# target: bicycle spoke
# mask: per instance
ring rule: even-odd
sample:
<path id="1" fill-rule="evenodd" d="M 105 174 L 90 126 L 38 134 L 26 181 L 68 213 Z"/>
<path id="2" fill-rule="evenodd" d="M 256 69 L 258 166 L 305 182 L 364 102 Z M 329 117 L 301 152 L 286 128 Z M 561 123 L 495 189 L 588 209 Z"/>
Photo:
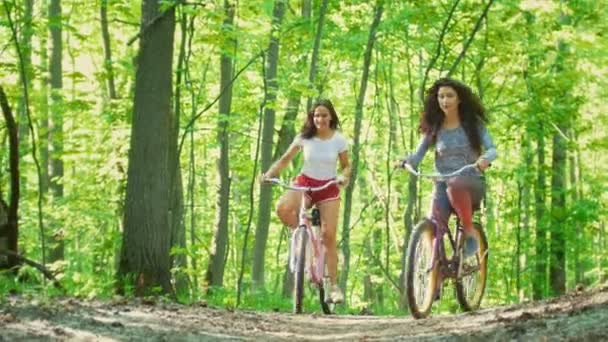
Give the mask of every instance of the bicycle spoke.
<path id="1" fill-rule="evenodd" d="M 477 288 L 477 280 L 479 267 L 478 265 L 479 263 L 475 255 L 474 261 L 476 265 L 472 265 L 468 263 L 466 258 L 463 267 L 463 278 L 462 278 L 464 290 L 465 290 L 465 295 L 468 300 L 472 300 L 476 294 Z M 473 259 L 472 257 L 468 259 Z"/>
<path id="2" fill-rule="evenodd" d="M 487 240 L 480 226 L 478 227 L 480 246 L 479 252 L 467 258 L 463 258 L 462 251 L 460 255 L 461 259 L 458 271 L 458 279 L 456 286 L 457 298 L 462 308 L 467 311 L 474 310 L 479 307 L 482 299 L 485 288 L 487 267 Z"/>
<path id="3" fill-rule="evenodd" d="M 410 313 L 416 318 L 423 318 L 429 316 L 433 303 L 433 296 L 437 284 L 438 274 L 438 268 L 432 266 L 434 233 L 433 227 L 430 222 L 425 220 L 419 223 L 414 230 L 408 247 L 405 286 Z"/>

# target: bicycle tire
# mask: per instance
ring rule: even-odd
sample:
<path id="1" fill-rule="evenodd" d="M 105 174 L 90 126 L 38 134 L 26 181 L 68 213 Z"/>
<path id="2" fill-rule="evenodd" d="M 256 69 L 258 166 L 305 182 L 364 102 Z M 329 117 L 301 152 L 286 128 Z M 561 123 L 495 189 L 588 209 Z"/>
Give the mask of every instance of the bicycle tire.
<path id="1" fill-rule="evenodd" d="M 325 302 L 325 290 L 323 285 L 320 285 L 319 290 L 319 298 L 321 305 L 322 310 L 324 314 L 329 315 L 334 314 L 335 312 L 335 304 L 333 303 L 329 303 Z"/>
<path id="2" fill-rule="evenodd" d="M 435 290 L 437 285 L 438 275 L 438 268 L 437 263 L 428 271 L 432 257 L 433 245 L 433 241 L 435 237 L 434 226 L 429 220 L 423 220 L 417 224 L 414 230 L 409 243 L 407 256 L 406 269 L 405 286 L 408 304 L 411 314 L 418 319 L 427 317 L 430 313 L 434 299 Z M 425 280 L 422 278 L 427 278 L 426 283 L 421 286 L 417 286 L 416 280 Z M 427 250 L 424 255 L 418 255 L 419 246 Z"/>
<path id="3" fill-rule="evenodd" d="M 293 299 L 294 307 L 294 313 L 298 314 L 302 313 L 303 300 L 304 296 L 305 269 L 306 257 L 306 247 L 308 240 L 308 233 L 305 228 L 300 227 L 293 237 L 298 239 L 297 242 L 300 246 L 296 246 L 296 268 L 294 276 L 294 295 Z"/>
<path id="4" fill-rule="evenodd" d="M 459 252 L 460 256 L 460 260 L 455 285 L 456 296 L 462 310 L 467 311 L 472 311 L 478 309 L 481 303 L 485 290 L 487 275 L 488 245 L 487 238 L 483 229 L 480 224 L 475 223 L 475 229 L 479 243 L 479 249 L 477 254 L 466 259 L 462 259 L 462 251 Z M 470 286 L 471 281 L 475 281 L 474 286 Z M 462 247 L 462 240 L 460 244 Z"/>

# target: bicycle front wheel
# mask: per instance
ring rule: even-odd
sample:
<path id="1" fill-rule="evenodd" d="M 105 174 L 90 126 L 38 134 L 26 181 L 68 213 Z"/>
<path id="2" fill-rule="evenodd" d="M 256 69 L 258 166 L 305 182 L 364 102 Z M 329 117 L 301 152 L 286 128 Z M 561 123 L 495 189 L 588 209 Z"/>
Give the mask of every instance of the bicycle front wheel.
<path id="1" fill-rule="evenodd" d="M 327 301 L 329 294 L 331 290 L 331 284 L 329 278 L 325 276 L 319 285 L 319 298 L 321 306 L 323 313 L 329 315 L 334 314 L 335 310 L 335 303 Z"/>
<path id="2" fill-rule="evenodd" d="M 415 228 L 410 241 L 407 255 L 405 285 L 409 309 L 412 315 L 416 318 L 424 318 L 428 316 L 431 310 L 438 278 L 438 270 L 437 263 L 432 266 L 433 244 L 435 235 L 432 223 L 428 220 L 424 220 L 418 224 Z"/>
<path id="3" fill-rule="evenodd" d="M 475 233 L 479 243 L 479 248 L 477 254 L 465 258 L 462 250 L 459 252 L 460 260 L 455 288 L 458 301 L 461 307 L 465 311 L 471 311 L 475 310 L 479 307 L 485 290 L 487 273 L 488 245 L 486 236 L 482 228 L 479 224 L 475 224 Z"/>
<path id="4" fill-rule="evenodd" d="M 294 279 L 294 291 L 293 295 L 294 313 L 298 314 L 302 312 L 302 307 L 304 295 L 305 269 L 306 258 L 308 238 L 308 233 L 306 229 L 301 227 L 294 233 L 294 239 L 296 239 L 296 244 L 295 257 L 296 259 Z"/>

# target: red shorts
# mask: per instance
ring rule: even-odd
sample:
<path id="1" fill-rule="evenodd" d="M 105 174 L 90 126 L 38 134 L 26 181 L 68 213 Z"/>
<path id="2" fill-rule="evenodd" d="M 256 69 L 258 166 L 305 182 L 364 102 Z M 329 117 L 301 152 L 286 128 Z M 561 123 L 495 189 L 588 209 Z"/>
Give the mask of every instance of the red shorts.
<path id="1" fill-rule="evenodd" d="M 312 205 L 328 201 L 339 199 L 340 190 L 338 186 L 334 184 L 322 190 L 313 192 L 306 192 L 305 194 L 311 201 Z M 301 186 L 313 187 L 317 187 L 321 186 L 335 179 L 320 180 L 312 178 L 302 174 L 299 174 L 295 180 L 295 184 Z"/>

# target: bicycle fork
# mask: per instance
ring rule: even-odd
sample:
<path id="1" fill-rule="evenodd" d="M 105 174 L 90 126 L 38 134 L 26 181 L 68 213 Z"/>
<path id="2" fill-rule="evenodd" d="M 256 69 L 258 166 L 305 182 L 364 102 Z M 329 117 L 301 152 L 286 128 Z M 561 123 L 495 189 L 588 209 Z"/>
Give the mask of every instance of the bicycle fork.
<path id="1" fill-rule="evenodd" d="M 318 238 L 321 236 L 320 223 L 320 216 L 317 208 L 313 208 L 311 216 L 302 216 L 301 223 L 292 233 L 289 260 L 290 271 L 294 274 L 299 256 L 305 258 L 305 272 L 313 282 L 320 284 L 323 276 L 324 254 L 325 252 L 323 248 L 322 241 Z M 300 250 L 302 237 L 306 239 L 305 250 Z"/>

